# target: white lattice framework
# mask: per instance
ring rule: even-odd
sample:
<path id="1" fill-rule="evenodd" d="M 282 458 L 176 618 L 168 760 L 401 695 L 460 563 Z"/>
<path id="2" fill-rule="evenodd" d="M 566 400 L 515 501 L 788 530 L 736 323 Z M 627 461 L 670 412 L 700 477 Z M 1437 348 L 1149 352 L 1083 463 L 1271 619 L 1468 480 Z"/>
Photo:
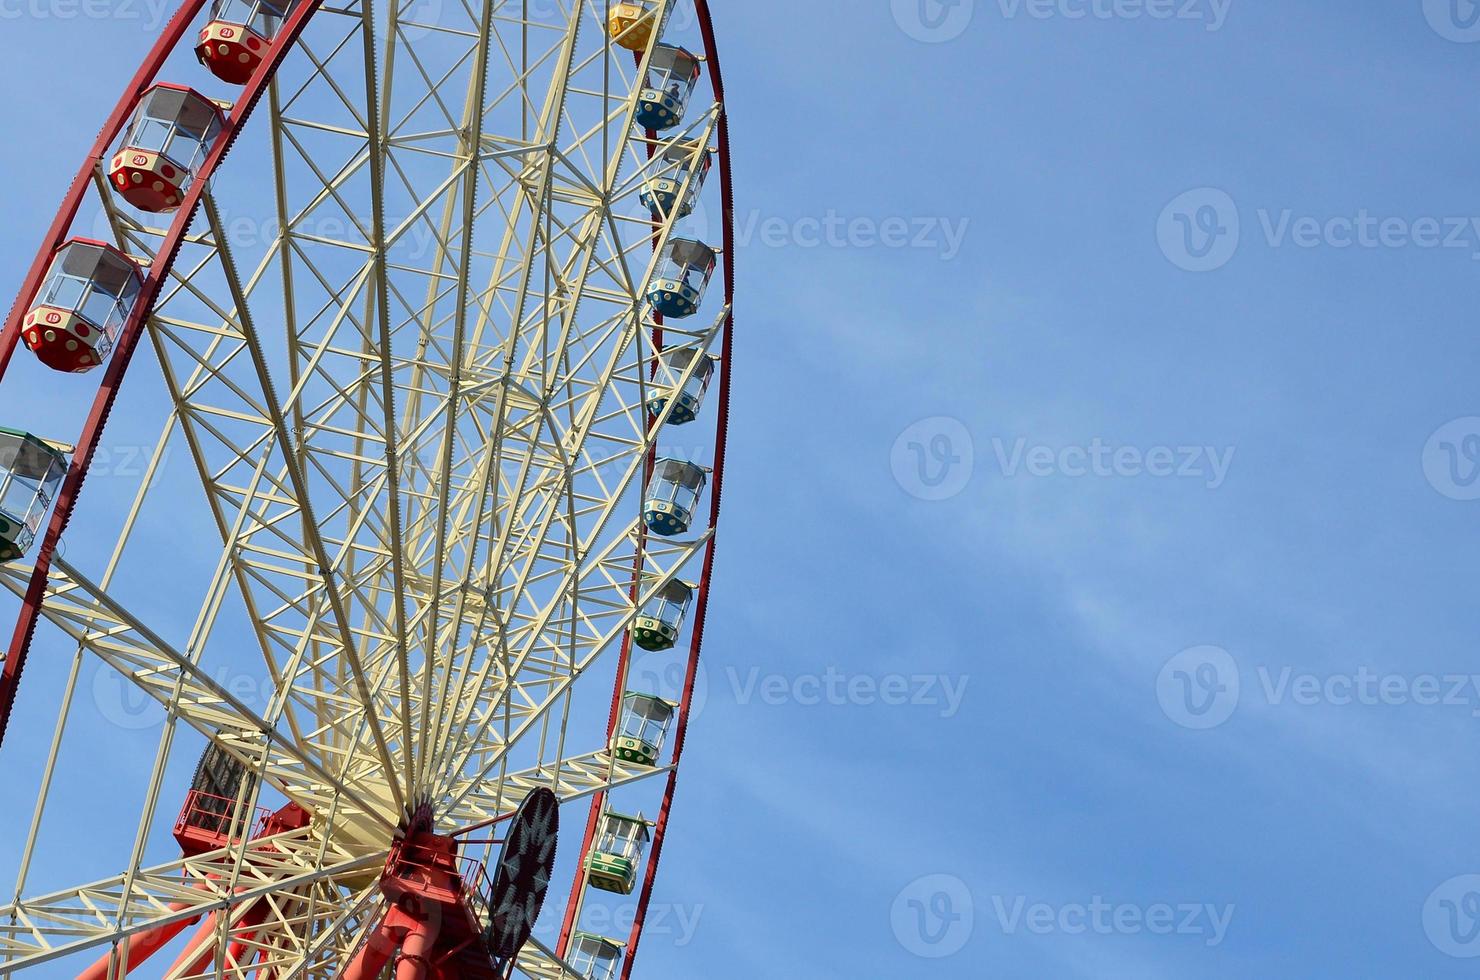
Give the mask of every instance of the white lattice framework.
<path id="1" fill-rule="evenodd" d="M 642 528 L 640 495 L 666 419 L 647 412 L 658 343 L 716 351 L 729 314 L 717 301 L 682 324 L 656 324 L 642 294 L 676 218 L 656 223 L 637 197 L 644 180 L 671 166 L 661 151 L 672 142 L 710 147 L 723 108 L 696 98 L 683 125 L 653 142 L 634 123 L 642 60 L 608 42 L 606 0 L 447 0 L 433 24 L 409 19 L 426 4 L 359 0 L 320 8 L 288 57 L 222 173 L 212 181 L 150 317 L 129 385 L 163 385 L 169 412 L 109 559 L 92 570 L 55 558 L 43 609 L 45 642 L 77 650 L 47 767 L 21 857 L 17 899 L 0 909 L 0 974 L 127 953 L 130 938 L 168 924 L 213 915 L 216 954 L 204 976 L 336 977 L 383 906 L 376 884 L 398 823 L 413 805 L 430 800 L 443 830 L 498 820 L 541 785 L 569 802 L 667 774 L 669 768 L 620 765 L 607 750 L 604 728 L 573 723 L 575 691 L 622 688 L 617 650 L 636 611 L 706 548 L 712 530 L 658 540 Z M 28 880 L 48 857 L 38 845 L 80 678 L 100 662 L 167 712 L 135 839 L 121 874 L 30 898 Z M 173 823 L 180 800 L 165 793 L 172 761 L 210 741 L 261 777 L 242 804 L 297 802 L 314 816 L 310 827 L 153 865 L 146 857 Z M 149 557 L 134 538 L 153 498 L 187 491 L 203 497 L 215 535 L 189 542 L 215 565 L 191 602 L 188 632 L 152 625 L 128 587 Z M 170 234 L 115 198 L 100 168 L 91 194 L 101 224 L 124 251 L 149 264 Z M 269 680 L 266 702 L 250 704 L 217 679 L 219 658 L 256 663 Z M 569 976 L 550 949 L 532 942 L 517 965 L 530 977 Z M 230 231 L 247 200 L 273 232 L 248 248 Z M 0 584 L 22 597 L 32 569 L 0 565 Z M 232 940 L 261 955 L 237 967 L 223 954 Z M 245 909 L 267 908 L 264 922 L 242 925 Z M 166 470 L 199 485 L 168 487 Z M 190 466 L 166 468 L 172 449 Z"/>

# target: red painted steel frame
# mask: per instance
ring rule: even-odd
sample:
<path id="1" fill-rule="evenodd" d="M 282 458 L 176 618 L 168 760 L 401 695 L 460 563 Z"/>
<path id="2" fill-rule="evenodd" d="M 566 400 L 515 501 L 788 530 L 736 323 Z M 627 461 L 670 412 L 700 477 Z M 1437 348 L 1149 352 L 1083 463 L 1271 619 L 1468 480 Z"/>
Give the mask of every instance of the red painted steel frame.
<path id="1" fill-rule="evenodd" d="M 192 183 L 151 266 L 133 313 L 124 327 L 104 373 L 40 547 L 19 617 L 0 672 L 0 745 L 4 739 L 46 589 L 52 556 L 70 518 L 127 368 L 210 178 L 215 174 L 282 61 L 320 5 L 321 0 L 305 0 L 284 23 L 271 55 L 260 64 L 238 98 L 221 134 Z M 111 114 L 71 186 L 25 281 L 0 335 L 0 380 L 6 371 L 18 343 L 21 322 L 56 248 L 63 243 L 87 192 L 94 171 L 116 141 L 140 96 L 153 84 L 163 66 L 204 7 L 206 0 L 184 0 Z"/>

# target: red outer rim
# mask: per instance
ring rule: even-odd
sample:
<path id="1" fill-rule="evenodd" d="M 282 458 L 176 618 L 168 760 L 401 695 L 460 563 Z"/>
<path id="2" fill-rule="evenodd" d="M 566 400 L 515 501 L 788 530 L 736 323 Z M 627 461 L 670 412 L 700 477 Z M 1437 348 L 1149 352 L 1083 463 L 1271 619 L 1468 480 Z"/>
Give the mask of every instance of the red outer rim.
<path id="1" fill-rule="evenodd" d="M 631 930 L 621 980 L 630 980 L 653 891 L 677 786 L 679 767 L 685 745 L 689 716 L 699 664 L 717 541 L 729 423 L 734 332 L 735 266 L 734 201 L 727 105 L 724 93 L 724 83 L 708 0 L 694 0 L 704 41 L 715 98 L 723 106 L 717 126 L 720 165 L 723 232 L 725 300 L 731 310 L 724 328 L 721 352 L 715 463 L 712 478 L 710 528 L 715 530 L 706 548 L 683 693 L 673 749 L 673 762 L 654 834 L 634 924 Z"/>
<path id="2" fill-rule="evenodd" d="M 710 541 L 706 546 L 678 720 L 674 738 L 672 764 L 654 831 L 634 922 L 629 936 L 621 974 L 622 980 L 630 980 L 651 900 L 675 795 L 699 664 L 718 535 L 729 419 L 734 330 L 735 267 L 734 200 L 728 120 L 722 72 L 708 0 L 694 0 L 715 98 L 723 106 L 717 125 L 722 204 L 725 302 L 731 310 L 723 329 L 720 369 L 718 373 L 718 415 L 714 470 L 711 478 Z M 605 793 L 594 797 L 567 913 L 556 952 L 564 958 L 574 931 L 576 898 L 582 886 L 586 859 L 592 848 Z M 623 670 L 619 670 L 614 702 L 621 700 Z M 623 668 L 630 653 L 630 637 L 622 647 Z M 614 730 L 616 716 L 614 708 L 608 738 Z"/>
<path id="3" fill-rule="evenodd" d="M 180 248 L 209 179 L 215 174 L 281 63 L 322 1 L 305 0 L 284 24 L 270 56 L 260 63 L 225 121 L 224 128 L 193 181 L 146 276 L 137 305 L 123 329 L 106 368 L 44 536 L 0 676 L 0 745 L 4 738 L 46 590 L 50 566 L 57 543 L 68 524 L 118 392 L 146 323 Z M 19 340 L 20 324 L 56 249 L 65 242 L 95 168 L 109 152 L 141 96 L 152 86 L 161 68 L 204 6 L 207 0 L 184 0 L 110 115 L 68 191 L 0 335 L 0 381 L 4 376 Z"/>

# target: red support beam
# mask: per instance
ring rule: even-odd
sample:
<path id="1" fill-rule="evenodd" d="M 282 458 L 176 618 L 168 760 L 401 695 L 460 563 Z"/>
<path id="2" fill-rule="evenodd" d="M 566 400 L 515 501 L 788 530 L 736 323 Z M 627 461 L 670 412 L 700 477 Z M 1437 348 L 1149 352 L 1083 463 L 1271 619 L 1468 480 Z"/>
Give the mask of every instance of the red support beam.
<path id="1" fill-rule="evenodd" d="M 342 974 L 339 980 L 377 980 L 394 957 L 398 957 L 395 974 L 396 980 L 426 980 L 434 975 L 434 955 L 441 930 L 441 919 L 436 916 L 415 916 L 398 907 L 393 906 Z"/>
<path id="2" fill-rule="evenodd" d="M 140 934 L 129 939 L 127 943 L 127 962 L 114 966 L 115 953 L 111 951 L 79 975 L 77 980 L 109 980 L 111 969 L 113 978 L 125 977 L 166 946 L 188 927 L 200 921 L 198 916 L 191 919 L 184 919 Z M 176 904 L 171 906 L 172 910 L 179 911 L 189 906 Z"/>

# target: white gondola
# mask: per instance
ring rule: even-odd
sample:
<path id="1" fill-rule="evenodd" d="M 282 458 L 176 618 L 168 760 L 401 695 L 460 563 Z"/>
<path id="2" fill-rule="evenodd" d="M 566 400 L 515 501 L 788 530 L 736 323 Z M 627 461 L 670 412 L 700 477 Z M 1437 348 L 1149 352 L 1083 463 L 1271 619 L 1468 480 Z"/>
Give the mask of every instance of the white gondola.
<path id="1" fill-rule="evenodd" d="M 625 947 L 622 943 L 610 938 L 577 932 L 572 938 L 572 946 L 565 960 L 587 980 L 615 980 Z"/>
<path id="2" fill-rule="evenodd" d="M 25 556 L 38 533 L 67 469 L 68 461 L 63 452 L 39 438 L 23 431 L 0 427 L 0 561 L 11 561 Z"/>
<path id="3" fill-rule="evenodd" d="M 613 751 L 620 761 L 654 767 L 661 757 L 671 725 L 680 706 L 655 695 L 629 692 L 625 695 L 619 725 L 613 743 Z"/>

